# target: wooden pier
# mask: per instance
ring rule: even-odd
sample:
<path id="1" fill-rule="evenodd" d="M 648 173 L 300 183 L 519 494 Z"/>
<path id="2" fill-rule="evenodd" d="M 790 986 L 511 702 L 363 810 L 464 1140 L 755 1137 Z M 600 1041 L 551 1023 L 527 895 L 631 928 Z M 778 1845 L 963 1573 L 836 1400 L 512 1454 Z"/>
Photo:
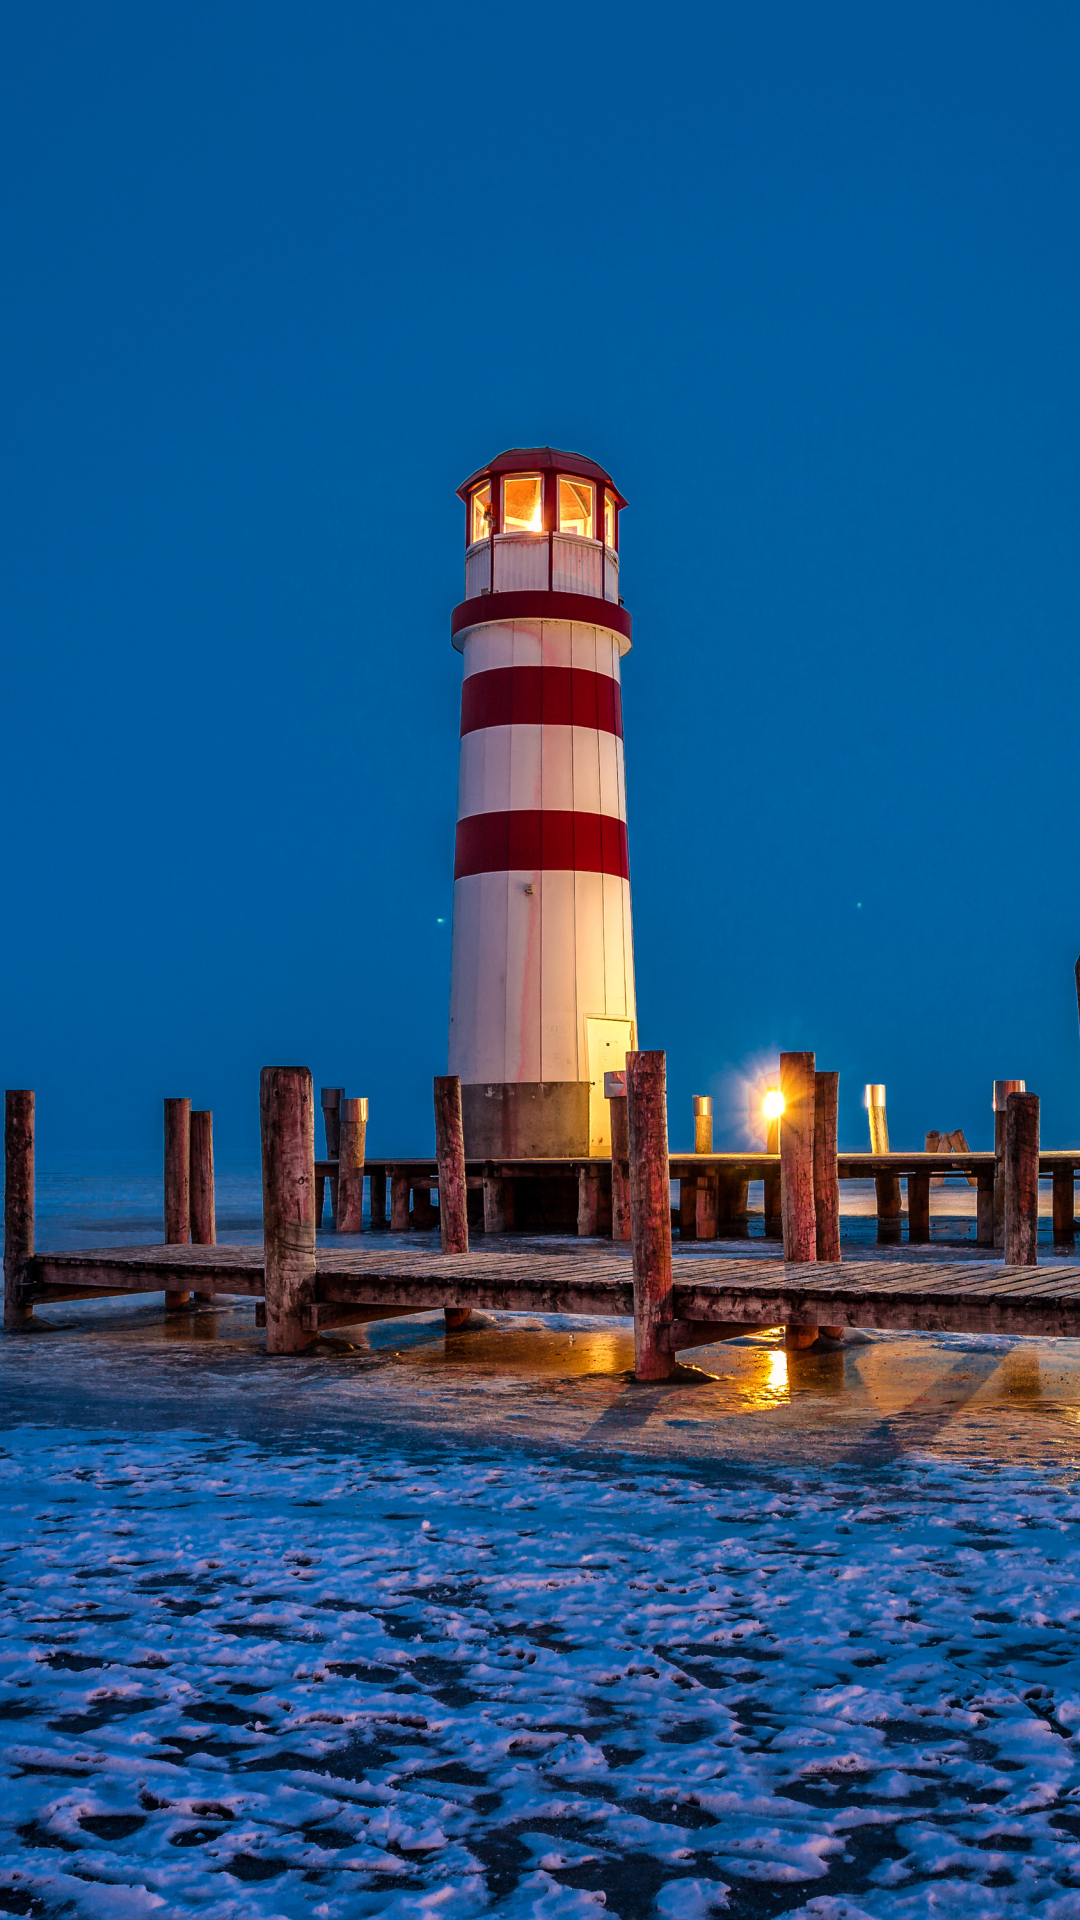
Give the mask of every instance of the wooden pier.
<path id="1" fill-rule="evenodd" d="M 873 1261 L 804 1264 L 785 1262 L 779 1252 L 765 1258 L 673 1254 L 672 1319 L 674 1349 L 709 1343 L 755 1327 L 847 1327 L 1080 1337 L 1080 1263 L 1058 1263 L 1051 1268 L 1009 1267 L 993 1261 Z M 482 1309 L 512 1313 L 634 1315 L 634 1275 L 631 1248 L 586 1249 L 547 1253 L 523 1246 L 457 1254 L 384 1246 L 372 1249 L 318 1249 L 315 1265 L 317 1329 L 353 1325 L 439 1309 Z M 113 1296 L 185 1291 L 265 1300 L 264 1260 L 262 1247 L 157 1246 L 41 1254 L 30 1259 L 20 1286 L 21 1306 Z"/>
<path id="2" fill-rule="evenodd" d="M 191 1114 L 187 1100 L 166 1103 L 165 1246 L 38 1254 L 34 1246 L 34 1095 L 9 1091 L 5 1119 L 5 1329 L 29 1325 L 38 1304 L 162 1292 L 167 1313 L 196 1309 L 218 1294 L 253 1297 L 270 1354 L 303 1352 L 323 1330 L 442 1309 L 448 1332 L 463 1326 L 473 1309 L 633 1317 L 636 1378 L 655 1382 L 671 1377 L 678 1351 L 735 1336 L 749 1328 L 784 1325 L 789 1346 L 804 1347 L 854 1326 L 1080 1337 L 1080 1263 L 1037 1268 L 1038 1176 L 1055 1178 L 1055 1236 L 1073 1237 L 1073 1185 L 1080 1152 L 1039 1153 L 1037 1096 L 1013 1091 L 999 1153 L 836 1154 L 837 1075 L 817 1072 L 810 1052 L 780 1057 L 786 1117 L 778 1154 L 669 1154 L 664 1054 L 628 1054 L 616 1159 L 466 1161 L 459 1081 L 435 1080 L 436 1159 L 364 1161 L 365 1102 L 338 1100 L 337 1158 L 315 1162 L 313 1087 L 306 1068 L 266 1068 L 261 1079 L 264 1247 L 215 1246 L 211 1116 Z M 901 1174 L 908 1178 L 913 1237 L 928 1238 L 930 1178 L 947 1172 L 974 1174 L 979 1186 L 979 1234 L 993 1238 L 998 1208 L 1003 1221 L 1004 1262 L 840 1261 L 839 1180 L 873 1177 L 895 1213 Z M 364 1176 L 370 1179 L 372 1227 L 439 1226 L 441 1248 L 318 1246 L 316 1238 L 327 1180 L 336 1186 L 341 1219 L 358 1229 Z M 745 1223 L 745 1189 L 752 1178 L 766 1181 L 766 1216 L 779 1210 L 784 1249 L 737 1258 L 673 1251 L 672 1236 L 703 1241 Z M 514 1217 L 568 1200 L 576 1202 L 576 1230 L 594 1244 L 567 1249 L 492 1238 L 472 1248 L 469 1225 L 505 1229 Z M 629 1244 L 612 1236 L 612 1178 L 629 1193 Z M 386 1220 L 386 1180 L 394 1197 Z"/>

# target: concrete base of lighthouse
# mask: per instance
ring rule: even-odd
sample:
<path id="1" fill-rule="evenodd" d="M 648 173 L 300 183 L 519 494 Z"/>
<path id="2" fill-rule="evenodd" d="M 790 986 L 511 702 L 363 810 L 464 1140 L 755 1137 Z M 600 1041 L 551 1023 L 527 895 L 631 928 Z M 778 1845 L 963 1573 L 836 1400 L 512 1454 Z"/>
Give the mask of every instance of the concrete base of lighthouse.
<path id="1" fill-rule="evenodd" d="M 590 1082 L 557 1081 L 465 1084 L 461 1087 L 466 1157 L 473 1158 L 559 1158 L 588 1156 L 590 1147 Z"/>

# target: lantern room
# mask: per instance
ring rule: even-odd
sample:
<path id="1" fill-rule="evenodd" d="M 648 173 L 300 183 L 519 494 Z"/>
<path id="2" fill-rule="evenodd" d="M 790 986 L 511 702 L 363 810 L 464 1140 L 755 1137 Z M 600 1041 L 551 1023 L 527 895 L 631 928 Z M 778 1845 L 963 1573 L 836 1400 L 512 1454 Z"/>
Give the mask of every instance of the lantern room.
<path id="1" fill-rule="evenodd" d="M 584 594 L 619 604 L 619 515 L 626 502 L 605 470 L 583 456 L 546 447 L 509 450 L 471 476 L 458 491 L 466 506 L 466 601 L 484 594 L 526 590 L 543 590 Z"/>

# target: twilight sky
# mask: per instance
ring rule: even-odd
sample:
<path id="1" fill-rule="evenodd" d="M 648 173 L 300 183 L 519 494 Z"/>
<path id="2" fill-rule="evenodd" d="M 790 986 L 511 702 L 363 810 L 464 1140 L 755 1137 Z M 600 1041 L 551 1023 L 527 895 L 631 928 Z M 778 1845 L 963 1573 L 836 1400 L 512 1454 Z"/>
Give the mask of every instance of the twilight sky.
<path id="1" fill-rule="evenodd" d="M 841 1073 L 841 1142 L 864 1145 L 863 1081 L 885 1080 L 895 1145 L 958 1126 L 988 1146 L 992 1078 L 1022 1076 L 1041 1095 L 1047 1144 L 1080 1142 L 1080 1038 L 1071 969 L 1080 947 L 1077 827 L 1078 121 L 1080 14 L 1069 4 L 616 4 L 505 10 L 241 0 L 33 0 L 0 23 L 3 734 L 0 1061 L 5 1084 L 37 1087 L 42 1165 L 131 1164 L 158 1151 L 163 1094 L 213 1107 L 221 1159 L 257 1158 L 259 1066 L 293 1060 L 371 1100 L 370 1142 L 382 1151 L 430 1149 L 430 1076 L 445 1067 L 460 661 L 449 645 L 449 609 L 463 596 L 461 479 L 502 447 L 543 443 L 584 451 L 609 468 L 631 504 L 622 521 L 623 590 L 636 627 L 623 688 L 641 1044 L 668 1048 L 673 1144 L 691 1143 L 690 1094 L 730 1095 L 749 1063 L 801 1046 Z M 724 1145 L 749 1137 L 733 1109 Z"/>

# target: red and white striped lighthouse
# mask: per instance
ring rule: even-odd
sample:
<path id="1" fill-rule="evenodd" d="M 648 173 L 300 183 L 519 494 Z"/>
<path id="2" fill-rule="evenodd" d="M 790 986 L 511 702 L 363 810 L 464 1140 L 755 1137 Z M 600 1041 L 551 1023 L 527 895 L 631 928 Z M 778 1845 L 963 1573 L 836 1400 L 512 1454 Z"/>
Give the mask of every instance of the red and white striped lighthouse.
<path id="1" fill-rule="evenodd" d="M 609 1151 L 609 1115 L 602 1077 L 636 1045 L 635 1007 L 620 675 L 621 658 L 631 647 L 631 623 L 619 597 L 619 513 L 626 503 L 608 474 L 591 460 L 548 447 L 503 452 L 458 489 L 467 509 L 466 598 L 452 615 L 452 641 L 464 659 L 453 921 L 449 1070 L 461 1079 L 467 1152 L 472 1156 L 564 1156 Z"/>

